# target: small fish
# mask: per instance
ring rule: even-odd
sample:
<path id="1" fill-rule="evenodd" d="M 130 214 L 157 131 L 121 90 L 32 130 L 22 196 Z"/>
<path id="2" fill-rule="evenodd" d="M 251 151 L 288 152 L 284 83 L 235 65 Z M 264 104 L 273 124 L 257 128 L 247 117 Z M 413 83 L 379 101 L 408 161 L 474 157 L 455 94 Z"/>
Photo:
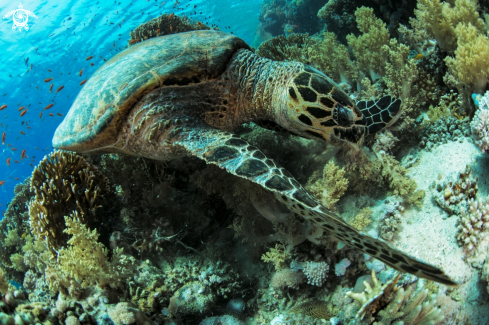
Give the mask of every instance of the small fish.
<path id="1" fill-rule="evenodd" d="M 6 136 L 6 132 L 3 132 L 2 137 L 2 145 L 6 144 L 5 143 Z"/>
<path id="2" fill-rule="evenodd" d="M 42 111 L 39 115 L 40 120 L 42 117 Z"/>
<path id="3" fill-rule="evenodd" d="M 121 29 L 121 24 L 120 23 L 118 24 Z"/>
<path id="4" fill-rule="evenodd" d="M 9 165 L 10 167 L 10 164 L 11 158 L 9 158 L 11 157 L 7 158 L 6 162 L 8 167 Z"/>
<path id="5" fill-rule="evenodd" d="M 55 93 L 57 93 L 63 89 L 65 87 L 63 85 L 61 86 L 57 89 Z"/>
<path id="6" fill-rule="evenodd" d="M 1 180 L 3 181 L 0 181 L 0 186 L 4 185 L 5 184 L 5 180 Z"/>
<path id="7" fill-rule="evenodd" d="M 26 108 L 25 110 L 20 113 L 20 117 L 24 116 L 26 114 L 27 110 Z M 21 132 L 22 134 L 22 131 Z"/>
<path id="8" fill-rule="evenodd" d="M 169 19 L 173 18 L 174 14 L 173 12 L 172 14 L 170 14 L 168 19 Z"/>
<path id="9" fill-rule="evenodd" d="M 63 114 L 59 113 L 56 114 L 59 116 L 65 116 Z"/>
<path id="10" fill-rule="evenodd" d="M 48 105 L 43 109 L 46 110 L 50 108 L 53 107 L 53 104 L 50 104 Z"/>
<path id="11" fill-rule="evenodd" d="M 46 83 L 51 81 L 52 80 L 54 79 L 52 78 L 48 78 L 44 80 L 45 83 L 46 81 Z"/>
<path id="12" fill-rule="evenodd" d="M 12 145 L 8 143 L 7 144 L 8 147 L 12 147 Z"/>
<path id="13" fill-rule="evenodd" d="M 93 58 L 93 56 L 90 56 L 86 58 L 86 62 L 87 61 Z"/>
<path id="14" fill-rule="evenodd" d="M 20 180 L 21 179 L 17 177 L 13 178 L 16 180 Z"/>
<path id="15" fill-rule="evenodd" d="M 8 107 L 7 106 L 5 103 L 4 106 L 3 104 L 0 108 L 0 111 Z"/>
<path id="16" fill-rule="evenodd" d="M 158 29 L 157 28 L 156 32 L 159 36 L 160 30 L 161 29 Z"/>
<path id="17" fill-rule="evenodd" d="M 14 163 L 20 163 L 20 161 L 16 160 L 14 160 Z"/>
<path id="18" fill-rule="evenodd" d="M 421 53 L 419 53 L 412 59 L 416 60 L 420 60 L 424 58 L 424 55 Z"/>
<path id="19" fill-rule="evenodd" d="M 130 41 L 130 43 L 131 45 L 137 42 L 139 42 L 139 39 L 134 39 Z"/>
<path id="20" fill-rule="evenodd" d="M 11 150 L 13 151 L 17 151 L 17 148 L 13 148 L 12 146 Z"/>
<path id="21" fill-rule="evenodd" d="M 19 132 L 23 135 L 27 135 L 22 131 Z"/>
<path id="22" fill-rule="evenodd" d="M 31 71 L 33 68 L 33 64 L 31 62 L 30 69 Z"/>
<path id="23" fill-rule="evenodd" d="M 72 17 L 68 17 L 67 19 L 68 21 L 72 19 Z"/>
<path id="24" fill-rule="evenodd" d="M 25 61 L 25 65 L 28 66 L 29 57 L 27 57 Z"/>
<path id="25" fill-rule="evenodd" d="M 173 27 L 172 29 L 172 25 L 170 25 L 170 31 L 172 31 Z"/>
<path id="26" fill-rule="evenodd" d="M 49 113 L 49 116 L 55 116 L 51 113 Z"/>
<path id="27" fill-rule="evenodd" d="M 81 69 L 79 73 L 80 78 L 81 77 L 83 72 L 83 69 Z"/>
<path id="28" fill-rule="evenodd" d="M 21 161 L 23 158 L 27 158 L 26 154 L 25 156 L 26 149 L 23 149 L 21 153 Z"/>
<path id="29" fill-rule="evenodd" d="M 86 83 L 87 79 L 83 80 L 80 84 L 80 85 L 84 85 L 82 84 Z"/>
<path id="30" fill-rule="evenodd" d="M 54 35 L 54 33 L 52 33 L 48 36 L 50 37 Z"/>
<path id="31" fill-rule="evenodd" d="M 95 66 L 94 65 L 93 61 L 92 63 L 90 63 L 91 66 Z"/>
<path id="32" fill-rule="evenodd" d="M 48 72 L 53 72 L 49 69 L 47 69 Z"/>
<path id="33" fill-rule="evenodd" d="M 51 92 L 53 87 L 53 84 L 51 84 L 49 90 L 49 92 Z"/>

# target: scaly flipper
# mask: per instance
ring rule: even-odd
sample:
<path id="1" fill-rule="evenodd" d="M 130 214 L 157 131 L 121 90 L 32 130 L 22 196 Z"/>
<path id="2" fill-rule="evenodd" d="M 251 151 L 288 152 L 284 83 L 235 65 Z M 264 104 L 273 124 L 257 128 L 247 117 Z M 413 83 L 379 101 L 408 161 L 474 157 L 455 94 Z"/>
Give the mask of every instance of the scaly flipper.
<path id="1" fill-rule="evenodd" d="M 258 149 L 236 135 L 202 126 L 198 128 L 180 130 L 177 141 L 173 142 L 174 145 L 183 146 L 192 154 L 210 163 L 217 165 L 228 172 L 258 184 L 274 193 L 275 197 L 292 211 L 328 231 L 347 245 L 353 246 L 385 263 L 396 270 L 413 274 L 419 277 L 426 278 L 450 286 L 458 285 L 439 269 L 409 256 L 391 247 L 383 241 L 362 234 L 339 218 L 332 212 L 323 206 L 315 199 L 294 179 L 292 175 L 283 168 L 277 166 L 274 161 L 268 158 Z"/>
<path id="2" fill-rule="evenodd" d="M 376 133 L 387 127 L 388 127 L 395 123 L 401 114 L 399 114 L 402 101 L 390 96 L 386 96 L 379 99 L 368 101 L 360 101 L 356 103 L 362 114 L 366 120 L 366 125 L 368 129 L 368 134 Z"/>

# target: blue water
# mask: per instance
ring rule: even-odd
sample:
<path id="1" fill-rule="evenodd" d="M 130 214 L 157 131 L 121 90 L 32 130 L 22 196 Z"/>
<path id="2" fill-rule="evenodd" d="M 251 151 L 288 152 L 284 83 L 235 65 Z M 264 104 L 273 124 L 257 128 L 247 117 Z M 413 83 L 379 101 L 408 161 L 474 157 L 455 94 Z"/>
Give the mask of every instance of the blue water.
<path id="1" fill-rule="evenodd" d="M 252 44 L 258 22 L 261 0 L 180 0 L 175 7 L 175 1 L 134 0 L 108 1 L 79 0 L 63 1 L 48 0 L 50 1 L 22 1 L 23 9 L 33 12 L 38 18 L 28 17 L 29 30 L 12 30 L 13 21 L 11 16 L 0 21 L 0 106 L 5 105 L 9 106 L 0 112 L 0 134 L 6 133 L 5 144 L 1 146 L 0 159 L 0 181 L 6 181 L 0 188 L 0 211 L 4 211 L 8 202 L 12 199 L 14 186 L 30 175 L 33 169 L 46 154 L 52 151 L 51 140 L 57 126 L 66 114 L 81 88 L 80 82 L 88 78 L 104 63 L 103 58 L 108 59 L 123 49 L 130 37 L 128 33 L 142 23 L 165 13 L 184 15 L 208 25 L 217 24 L 222 31 L 230 31 Z M 0 1 L 0 17 L 6 16 L 9 11 L 18 9 L 19 1 Z M 22 118 L 18 109 L 24 105 L 28 110 Z M 21 153 L 24 148 L 27 158 L 21 159 Z M 43 110 L 48 104 L 54 104 L 49 110 Z M 59 93 L 55 93 L 60 86 L 65 86 Z M 5 162 L 11 157 L 10 166 Z M 54 78 L 49 82 L 43 82 L 48 78 Z M 82 68 L 84 72 L 80 78 L 79 74 Z M 52 93 L 48 90 L 53 83 Z M 93 59 L 85 61 L 91 55 Z"/>

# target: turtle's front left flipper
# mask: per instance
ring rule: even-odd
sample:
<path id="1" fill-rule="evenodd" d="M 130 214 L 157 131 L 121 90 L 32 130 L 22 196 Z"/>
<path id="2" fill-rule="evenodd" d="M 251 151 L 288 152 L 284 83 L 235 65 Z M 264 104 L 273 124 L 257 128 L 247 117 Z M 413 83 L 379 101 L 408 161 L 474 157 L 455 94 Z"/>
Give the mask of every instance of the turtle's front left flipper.
<path id="1" fill-rule="evenodd" d="M 291 174 L 267 157 L 259 150 L 238 136 L 233 134 L 201 126 L 180 130 L 176 140 L 173 145 L 181 146 L 187 149 L 191 154 L 220 167 L 235 175 L 249 180 L 260 185 L 273 193 L 278 200 L 286 205 L 290 210 L 331 233 L 346 244 L 355 247 L 376 258 L 395 269 L 404 272 L 452 286 L 458 285 L 439 269 L 409 256 L 391 247 L 381 240 L 375 239 L 360 233 L 323 206 L 296 181 Z"/>

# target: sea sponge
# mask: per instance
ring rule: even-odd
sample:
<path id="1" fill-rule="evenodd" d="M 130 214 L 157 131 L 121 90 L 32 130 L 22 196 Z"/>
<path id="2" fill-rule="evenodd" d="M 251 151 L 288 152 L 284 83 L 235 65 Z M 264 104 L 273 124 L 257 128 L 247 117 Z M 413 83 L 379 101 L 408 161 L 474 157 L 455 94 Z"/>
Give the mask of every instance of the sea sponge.
<path id="1" fill-rule="evenodd" d="M 373 9 L 362 6 L 355 11 L 356 20 L 359 30 L 363 34 L 357 37 L 352 34 L 347 35 L 347 40 L 348 44 L 352 49 L 354 55 L 355 55 L 359 69 L 363 71 L 370 76 L 373 81 L 379 79 L 379 75 L 384 77 L 385 73 L 386 54 L 382 49 L 384 46 L 389 44 L 389 33 L 384 22 L 380 19 L 376 18 L 373 12 Z"/>
<path id="2" fill-rule="evenodd" d="M 467 24 L 461 23 L 456 26 L 455 31 L 457 38 L 457 47 L 454 53 L 455 57 L 446 56 L 445 61 L 449 71 L 445 77 L 445 81 L 456 86 L 461 94 L 464 89 L 469 93 L 477 93 L 482 94 L 485 90 L 489 75 L 489 60 L 486 59 L 489 57 L 489 38 L 484 34 L 480 30 L 470 23 Z"/>
<path id="3" fill-rule="evenodd" d="M 82 157 L 73 153 L 56 150 L 45 157 L 33 171 L 31 181 L 31 191 L 35 192 L 35 198 L 29 205 L 30 225 L 32 233 L 38 238 L 46 242 L 55 257 L 57 250 L 66 245 L 69 236 L 64 232 L 65 226 L 64 217 L 76 211 L 80 222 L 92 228 L 96 220 L 96 212 L 100 207 L 105 198 L 110 192 L 108 180 L 96 167 L 90 164 Z"/>
<path id="4" fill-rule="evenodd" d="M 324 166 L 321 177 L 316 170 L 308 180 L 305 188 L 314 196 L 326 207 L 331 210 L 334 210 L 334 205 L 341 197 L 345 192 L 348 186 L 348 181 L 344 176 L 346 170 L 335 165 L 333 161 L 330 161 Z"/>

